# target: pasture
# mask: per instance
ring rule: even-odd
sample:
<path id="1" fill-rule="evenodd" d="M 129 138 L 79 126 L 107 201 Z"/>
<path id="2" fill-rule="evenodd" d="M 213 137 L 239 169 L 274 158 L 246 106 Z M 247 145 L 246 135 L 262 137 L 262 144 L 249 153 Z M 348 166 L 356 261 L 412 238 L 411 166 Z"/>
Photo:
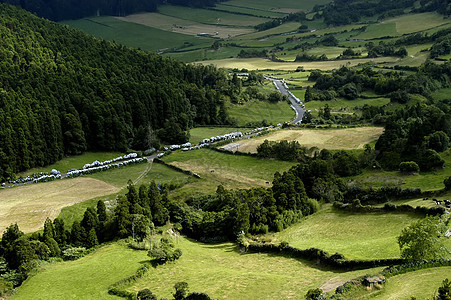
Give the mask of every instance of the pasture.
<path id="1" fill-rule="evenodd" d="M 307 110 L 311 110 L 313 115 L 316 116 L 320 110 L 324 108 L 327 103 L 331 109 L 331 113 L 352 113 L 356 112 L 355 108 L 362 107 L 366 104 L 373 106 L 382 106 L 386 105 L 390 103 L 390 98 L 378 97 L 380 98 L 374 98 L 366 99 L 360 98 L 352 100 L 348 100 L 341 98 L 336 99 L 329 101 L 313 101 L 305 102 L 305 107 Z M 305 94 L 305 90 L 294 90 L 293 93 L 294 95 L 303 99 Z"/>
<path id="2" fill-rule="evenodd" d="M 148 259 L 146 251 L 139 251 L 133 250 L 121 243 L 112 243 L 101 247 L 90 254 L 78 260 L 74 261 L 59 262 L 46 265 L 35 275 L 28 278 L 22 285 L 12 299 L 16 300 L 25 299 L 83 299 L 117 299 L 117 296 L 108 295 L 108 287 L 121 279 L 134 274 L 141 265 L 142 262 Z"/>
<path id="3" fill-rule="evenodd" d="M 266 140 L 271 141 L 279 141 L 284 140 L 293 141 L 297 141 L 303 146 L 308 148 L 315 147 L 322 149 L 344 150 L 361 149 L 367 144 L 376 140 L 383 132 L 383 127 L 361 127 L 359 128 L 335 129 L 304 129 L 282 130 L 277 131 L 271 134 L 247 140 L 242 140 L 238 141 L 239 145 L 238 150 L 242 152 L 256 152 L 257 147 Z"/>
<path id="4" fill-rule="evenodd" d="M 267 21 L 267 18 L 262 18 L 244 15 L 240 15 L 236 14 L 219 11 L 205 9 L 185 7 L 168 5 L 159 6 L 158 10 L 161 14 L 174 17 L 180 19 L 195 21 L 200 23 L 207 24 L 225 26 L 248 27 L 252 27 L 259 24 Z"/>
<path id="5" fill-rule="evenodd" d="M 207 65 L 212 64 L 220 68 L 226 68 L 233 69 L 233 68 L 253 70 L 275 70 L 294 71 L 298 66 L 302 66 L 307 70 L 320 69 L 325 71 L 330 70 L 337 69 L 343 66 L 351 67 L 363 63 L 368 63 L 368 62 L 376 64 L 391 63 L 399 61 L 399 58 L 391 57 L 379 57 L 377 58 L 367 58 L 344 60 L 329 61 L 309 62 L 274 62 L 264 58 L 252 58 L 246 59 L 234 58 L 215 60 L 201 61 L 196 63 Z"/>
<path id="6" fill-rule="evenodd" d="M 165 162 L 176 166 L 186 170 L 190 170 L 200 175 L 202 179 L 190 183 L 174 191 L 175 196 L 204 193 L 211 193 L 215 191 L 218 185 L 222 185 L 227 188 L 233 189 L 246 188 L 261 186 L 268 186 L 267 182 L 271 182 L 276 171 L 282 172 L 288 170 L 295 163 L 270 160 L 260 160 L 259 158 L 247 156 L 238 156 L 222 153 L 207 149 L 200 149 L 195 151 L 183 152 L 176 152 L 168 156 L 162 157 Z"/>
<path id="7" fill-rule="evenodd" d="M 264 101 L 255 100 L 251 100 L 242 104 L 235 104 L 227 103 L 226 106 L 229 115 L 232 119 L 236 119 L 239 126 L 245 126 L 250 122 L 260 122 L 264 120 L 270 124 L 276 124 L 290 121 L 294 119 L 295 115 L 294 110 L 286 103 L 288 102 L 281 101 L 277 103 L 272 103 Z"/>
<path id="8" fill-rule="evenodd" d="M 6 227 L 13 223 L 17 223 L 22 231 L 28 233 L 36 231 L 43 227 L 44 222 L 47 217 L 53 219 L 58 216 L 62 208 L 68 206 L 85 201 L 92 198 L 119 192 L 118 188 L 112 185 L 96 179 L 83 177 L 67 180 L 58 180 L 45 183 L 31 184 L 13 188 L 0 190 L 0 221 L 0 232 L 3 232 Z"/>
<path id="9" fill-rule="evenodd" d="M 318 213 L 306 217 L 298 223 L 281 232 L 277 233 L 268 234 L 267 237 L 280 241 L 286 241 L 291 245 L 300 249 L 306 249 L 312 247 L 319 248 L 333 254 L 337 252 L 342 254 L 349 259 L 372 259 L 395 258 L 400 256 L 399 247 L 396 239 L 403 229 L 419 218 L 419 216 L 408 214 L 384 213 L 371 213 L 359 214 L 347 213 L 336 211 L 329 204 L 324 206 Z"/>
<path id="10" fill-rule="evenodd" d="M 440 153 L 440 155 L 445 161 L 444 168 L 427 172 L 421 172 L 416 175 L 404 175 L 397 171 L 371 170 L 366 170 L 361 174 L 351 178 L 354 182 L 356 184 L 368 187 L 380 187 L 386 185 L 398 185 L 407 188 L 420 188 L 425 191 L 428 190 L 439 190 L 444 188 L 443 180 L 451 175 L 451 154 L 450 150 Z"/>
<path id="11" fill-rule="evenodd" d="M 202 46 L 211 45 L 212 41 L 211 38 L 197 37 L 190 36 L 174 32 L 170 32 L 136 23 L 122 21 L 114 17 L 93 17 L 77 20 L 65 21 L 62 23 L 72 27 L 77 28 L 91 35 L 111 41 L 115 41 L 125 45 L 150 51 L 156 51 L 162 49 L 179 48 L 184 47 L 185 43 L 198 46 Z"/>
<path id="12" fill-rule="evenodd" d="M 309 289 L 325 285 L 330 290 L 350 279 L 370 272 L 376 272 L 382 268 L 347 272 L 338 272 L 319 268 L 309 262 L 266 254 L 251 253 L 245 254 L 240 253 L 239 249 L 232 243 L 203 244 L 183 237 L 177 239 L 176 247 L 181 249 L 183 253 L 180 260 L 153 268 L 142 278 L 127 290 L 136 292 L 147 287 L 160 298 L 171 298 L 174 284 L 180 281 L 188 282 L 190 291 L 205 292 L 213 299 L 302 299 Z"/>
<path id="13" fill-rule="evenodd" d="M 135 14 L 124 17 L 118 17 L 119 20 L 143 25 L 159 29 L 166 31 L 195 36 L 199 33 L 208 33 L 215 37 L 222 38 L 228 38 L 253 32 L 254 30 L 250 28 L 242 28 L 204 24 L 189 20 L 182 19 L 157 13 L 142 13 L 138 14 Z"/>
<path id="14" fill-rule="evenodd" d="M 305 0 L 301 1 L 289 0 L 281 0 L 276 2 L 269 0 L 247 0 L 243 1 L 239 0 L 231 0 L 226 2 L 227 4 L 239 7 L 243 7 L 257 9 L 288 13 L 295 12 L 301 10 L 309 10 L 313 8 L 317 4 L 325 4 L 331 1 L 325 0 Z"/>

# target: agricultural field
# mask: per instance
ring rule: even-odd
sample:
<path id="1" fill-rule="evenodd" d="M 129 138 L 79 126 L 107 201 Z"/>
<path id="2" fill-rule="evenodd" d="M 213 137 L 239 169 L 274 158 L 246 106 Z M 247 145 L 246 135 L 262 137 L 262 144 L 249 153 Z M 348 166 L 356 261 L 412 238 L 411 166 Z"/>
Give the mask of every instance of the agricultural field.
<path id="1" fill-rule="evenodd" d="M 239 7 L 253 8 L 253 9 L 273 11 L 287 13 L 295 12 L 301 10 L 309 10 L 313 8 L 317 4 L 324 4 L 330 2 L 329 0 L 305 0 L 301 1 L 289 0 L 281 0 L 276 2 L 269 0 L 248 0 L 244 1 L 236 0 L 227 1 L 227 4 Z"/>
<path id="2" fill-rule="evenodd" d="M 268 238 L 272 238 L 279 241 L 285 241 L 296 248 L 305 249 L 312 247 L 318 248 L 333 254 L 337 252 L 342 254 L 349 259 L 371 259 L 396 258 L 400 256 L 399 247 L 396 239 L 404 228 L 421 217 L 409 214 L 385 213 L 367 213 L 363 214 L 355 213 L 347 213 L 336 211 L 330 205 L 326 205 L 317 213 L 307 217 L 298 223 L 281 232 L 267 235 Z"/>
<path id="3" fill-rule="evenodd" d="M 356 113 L 355 108 L 362 107 L 366 104 L 374 106 L 382 106 L 386 105 L 390 103 L 390 98 L 378 97 L 380 98 L 373 98 L 367 99 L 359 98 L 352 100 L 348 100 L 340 98 L 334 100 L 328 101 L 313 101 L 305 102 L 305 108 L 312 111 L 312 115 L 317 116 L 320 109 L 324 108 L 326 104 L 331 108 L 331 113 Z M 296 90 L 292 92 L 295 96 L 304 98 L 305 90 Z"/>
<path id="4" fill-rule="evenodd" d="M 238 58 L 234 58 L 215 60 L 200 61 L 199 63 L 206 65 L 214 65 L 220 68 L 226 68 L 233 69 L 233 68 L 253 70 L 279 70 L 290 71 L 296 70 L 297 67 L 301 66 L 308 70 L 319 69 L 327 71 L 340 68 L 342 66 L 350 67 L 369 62 L 377 64 L 391 63 L 399 61 L 399 58 L 393 57 L 379 57 L 377 58 L 366 58 L 345 60 L 310 62 L 274 62 L 264 58 L 250 58 L 246 59 Z"/>
<path id="5" fill-rule="evenodd" d="M 117 299 L 117 297 L 108 294 L 108 287 L 121 279 L 134 274 L 144 261 L 148 260 L 147 251 L 139 251 L 133 250 L 122 243 L 112 243 L 99 248 L 92 253 L 78 260 L 54 263 L 43 266 L 39 272 L 25 281 L 18 292 L 11 298 L 15 300 L 24 299 L 72 299 L 76 298 L 81 299 Z"/>
<path id="6" fill-rule="evenodd" d="M 80 177 L 75 179 L 65 180 L 58 180 L 46 183 L 32 184 L 23 186 L 0 190 L 0 221 L 0 232 L 13 223 L 17 223 L 22 231 L 28 233 L 36 231 L 42 228 L 47 217 L 53 219 L 58 216 L 62 208 L 68 206 L 85 201 L 92 198 L 119 192 L 119 188 L 105 182 L 91 178 Z"/>
<path id="7" fill-rule="evenodd" d="M 383 127 L 361 127 L 359 128 L 335 129 L 306 129 L 280 130 L 268 135 L 263 136 L 247 140 L 242 140 L 235 143 L 240 143 L 238 150 L 242 152 L 256 152 L 257 147 L 265 140 L 272 141 L 279 141 L 284 140 L 293 141 L 297 141 L 303 146 L 308 148 L 315 147 L 322 149 L 347 150 L 356 149 L 362 149 L 365 145 L 374 141 L 383 133 Z"/>
<path id="8" fill-rule="evenodd" d="M 230 103 L 226 104 L 227 111 L 230 117 L 237 120 L 238 125 L 242 126 L 246 126 L 249 122 L 260 122 L 264 120 L 269 124 L 275 124 L 287 122 L 293 120 L 295 116 L 295 112 L 287 103 L 282 101 L 274 104 L 266 101 L 251 100 L 242 104 L 232 104 Z"/>
<path id="9" fill-rule="evenodd" d="M 229 26 L 211 25 L 183 19 L 157 13 L 143 13 L 126 16 L 127 17 L 118 17 L 119 20 L 143 25 L 159 29 L 170 32 L 174 32 L 187 35 L 197 36 L 198 33 L 207 33 L 217 38 L 228 38 L 253 32 L 254 30 L 250 28 L 240 28 Z"/>
<path id="10" fill-rule="evenodd" d="M 136 292 L 147 287 L 159 297 L 170 298 L 174 290 L 173 287 L 176 282 L 183 281 L 188 283 L 190 291 L 205 292 L 213 299 L 240 299 L 244 297 L 248 299 L 302 299 L 308 289 L 322 286 L 326 290 L 330 290 L 350 279 L 367 273 L 376 272 L 382 268 L 347 272 L 340 272 L 319 268 L 309 262 L 266 254 L 251 254 L 241 253 L 234 243 L 204 244 L 182 237 L 177 239 L 176 247 L 181 249 L 183 253 L 180 259 L 175 262 L 159 266 L 150 270 L 143 278 L 139 280 L 127 290 Z"/>
<path id="11" fill-rule="evenodd" d="M 254 187 L 261 186 L 268 186 L 267 182 L 271 182 L 276 171 L 282 172 L 288 170 L 295 163 L 270 160 L 261 160 L 255 157 L 245 156 L 238 156 L 222 153 L 207 149 L 200 149 L 200 150 L 185 152 L 177 152 L 162 158 L 165 162 L 183 169 L 192 171 L 200 175 L 202 179 L 199 179 L 189 184 L 185 185 L 176 191 L 177 196 L 185 194 L 211 193 L 215 191 L 218 185 L 222 185 L 227 188 L 233 189 Z"/>
<path id="12" fill-rule="evenodd" d="M 444 188 L 443 180 L 451 175 L 451 154 L 450 150 L 448 150 L 439 154 L 446 161 L 443 169 L 436 170 L 428 172 L 421 172 L 415 175 L 404 175 L 397 171 L 371 170 L 366 170 L 361 174 L 350 178 L 354 183 L 362 186 L 373 187 L 380 187 L 386 185 L 398 185 L 407 188 L 420 188 L 424 191 L 429 190 L 439 190 Z"/>
<path id="13" fill-rule="evenodd" d="M 170 32 L 135 23 L 127 22 L 118 19 L 114 17 L 93 17 L 93 18 L 70 21 L 65 21 L 64 24 L 81 30 L 94 36 L 108 40 L 117 42 L 125 45 L 150 51 L 154 51 L 172 48 L 182 48 L 188 45 L 204 46 L 211 45 L 212 41 L 210 38 L 198 37 L 190 36 L 174 32 Z"/>
<path id="14" fill-rule="evenodd" d="M 158 10 L 161 14 L 181 19 L 194 21 L 205 24 L 226 26 L 247 27 L 252 27 L 259 24 L 267 21 L 267 19 L 244 15 L 240 15 L 231 13 L 224 12 L 205 9 L 184 7 L 167 5 L 163 5 L 165 6 L 160 6 Z"/>

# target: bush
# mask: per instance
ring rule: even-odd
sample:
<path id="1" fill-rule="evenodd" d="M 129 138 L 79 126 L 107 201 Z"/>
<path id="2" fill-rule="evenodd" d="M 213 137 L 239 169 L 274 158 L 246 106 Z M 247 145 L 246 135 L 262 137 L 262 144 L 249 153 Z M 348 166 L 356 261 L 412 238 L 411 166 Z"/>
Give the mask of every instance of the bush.
<path id="1" fill-rule="evenodd" d="M 401 162 L 399 166 L 400 171 L 403 173 L 418 173 L 419 171 L 419 167 L 417 163 L 413 161 L 409 161 L 405 162 Z"/>
<path id="2" fill-rule="evenodd" d="M 72 247 L 67 249 L 62 252 L 62 256 L 64 260 L 75 260 L 84 256 L 86 249 L 87 248 L 81 247 Z"/>

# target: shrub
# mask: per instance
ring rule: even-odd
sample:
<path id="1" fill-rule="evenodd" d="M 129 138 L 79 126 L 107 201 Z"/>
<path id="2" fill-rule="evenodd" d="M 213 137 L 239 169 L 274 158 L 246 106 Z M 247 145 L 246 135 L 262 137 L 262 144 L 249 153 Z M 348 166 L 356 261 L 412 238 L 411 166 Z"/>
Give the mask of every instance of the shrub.
<path id="1" fill-rule="evenodd" d="M 413 161 L 409 161 L 405 162 L 401 162 L 399 166 L 400 171 L 403 173 L 418 173 L 419 171 L 419 167 L 417 163 Z"/>
<path id="2" fill-rule="evenodd" d="M 62 254 L 64 260 L 75 260 L 84 256 L 86 249 L 87 248 L 81 247 L 72 247 L 63 251 Z"/>

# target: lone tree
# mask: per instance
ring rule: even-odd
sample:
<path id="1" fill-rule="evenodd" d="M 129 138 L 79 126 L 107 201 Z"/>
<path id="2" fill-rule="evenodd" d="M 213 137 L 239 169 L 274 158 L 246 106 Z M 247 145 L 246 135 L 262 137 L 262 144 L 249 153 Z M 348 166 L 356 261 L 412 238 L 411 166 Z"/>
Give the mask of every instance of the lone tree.
<path id="1" fill-rule="evenodd" d="M 398 238 L 398 242 L 400 249 L 402 258 L 410 260 L 435 259 L 439 258 L 448 252 L 448 251 L 444 245 L 444 241 L 443 234 L 446 229 L 444 222 L 440 217 L 430 217 L 430 216 L 416 222 L 402 230 L 401 234 Z"/>

